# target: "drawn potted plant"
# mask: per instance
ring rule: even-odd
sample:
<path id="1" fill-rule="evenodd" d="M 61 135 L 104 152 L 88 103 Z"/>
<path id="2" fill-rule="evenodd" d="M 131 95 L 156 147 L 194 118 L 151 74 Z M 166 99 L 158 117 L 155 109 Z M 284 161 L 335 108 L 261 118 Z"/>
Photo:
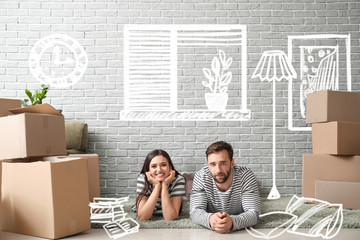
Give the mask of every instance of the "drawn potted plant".
<path id="1" fill-rule="evenodd" d="M 228 100 L 228 86 L 232 79 L 232 73 L 228 70 L 232 62 L 232 57 L 226 58 L 226 53 L 222 50 L 219 50 L 219 57 L 215 56 L 212 61 L 211 66 L 211 70 L 207 68 L 203 68 L 203 72 L 205 76 L 209 81 L 202 81 L 203 86 L 208 87 L 212 93 L 205 93 L 205 98 L 206 104 L 209 110 L 216 111 L 224 111 L 226 108 Z"/>

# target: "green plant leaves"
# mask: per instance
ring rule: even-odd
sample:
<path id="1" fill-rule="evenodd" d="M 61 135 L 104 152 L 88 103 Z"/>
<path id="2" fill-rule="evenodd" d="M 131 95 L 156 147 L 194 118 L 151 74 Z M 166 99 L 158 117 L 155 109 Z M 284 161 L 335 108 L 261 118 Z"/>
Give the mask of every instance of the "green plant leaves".
<path id="1" fill-rule="evenodd" d="M 27 89 L 25 89 L 25 92 L 29 99 L 30 99 L 31 103 L 35 102 L 34 101 L 34 97 L 33 97 L 31 92 Z"/>
<path id="2" fill-rule="evenodd" d="M 49 86 L 42 84 L 41 86 L 42 88 L 40 92 L 40 90 L 36 90 L 33 95 L 32 92 L 30 90 L 26 89 L 25 88 L 25 92 L 29 99 L 25 99 L 21 101 L 22 106 L 24 107 L 29 106 L 29 100 L 31 101 L 31 105 L 33 106 L 38 104 L 42 104 L 43 99 L 46 98 L 46 95 L 48 91 L 49 87 Z"/>

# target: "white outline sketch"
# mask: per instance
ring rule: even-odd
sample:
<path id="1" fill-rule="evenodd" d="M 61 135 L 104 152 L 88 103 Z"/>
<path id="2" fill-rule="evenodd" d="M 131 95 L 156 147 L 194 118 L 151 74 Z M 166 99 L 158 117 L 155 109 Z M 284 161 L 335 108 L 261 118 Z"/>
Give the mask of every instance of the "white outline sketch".
<path id="1" fill-rule="evenodd" d="M 186 25 L 156 25 L 130 24 L 124 26 L 124 108 L 120 114 L 120 120 L 127 120 L 141 121 L 146 120 L 167 121 L 165 120 L 200 121 L 216 120 L 219 121 L 246 121 L 250 119 L 250 111 L 247 107 L 247 40 L 246 25 L 240 25 L 192 24 Z M 178 91 L 177 87 L 178 55 L 178 47 L 205 47 L 219 48 L 229 46 L 239 47 L 241 54 L 240 70 L 241 74 L 241 106 L 237 109 L 228 109 L 223 111 L 203 109 L 178 109 Z"/>
<path id="2" fill-rule="evenodd" d="M 263 218 L 267 216 L 276 215 L 285 215 L 290 217 L 290 218 L 279 226 L 275 228 L 270 230 L 268 233 L 264 233 L 252 227 L 246 228 L 247 232 L 253 236 L 259 238 L 268 239 L 272 239 L 280 236 L 281 235 L 291 227 L 293 223 L 297 220 L 298 216 L 295 215 L 291 213 L 289 213 L 278 211 L 274 211 L 276 212 L 271 212 L 259 215 L 259 219 Z"/>
<path id="3" fill-rule="evenodd" d="M 339 51 L 338 49 L 334 56 L 327 58 L 328 61 L 324 60 L 322 66 L 318 66 L 320 70 L 316 73 L 319 75 L 320 73 L 321 78 L 319 81 L 326 84 L 316 86 L 316 84 L 311 86 L 307 88 L 309 92 L 300 93 L 300 113 L 303 119 L 305 116 L 305 106 L 304 104 L 307 93 L 315 91 L 328 89 L 331 90 L 339 90 Z M 288 36 L 288 57 L 292 63 L 293 59 L 293 50 L 294 52 L 293 43 L 294 40 L 325 40 L 334 39 L 338 41 L 341 40 L 345 40 L 346 74 L 346 83 L 347 91 L 351 91 L 351 78 L 350 39 L 350 35 L 330 34 L 321 34 L 317 35 L 308 35 L 292 36 Z M 295 127 L 293 119 L 293 82 L 291 79 L 288 86 L 288 129 L 292 131 L 311 131 L 311 127 Z M 300 50 L 300 67 L 299 65 L 300 73 L 300 79 L 301 83 L 300 88 L 302 92 L 303 80 L 307 83 L 306 74 L 304 77 L 303 72 L 304 68 L 303 63 L 305 61 L 302 50 L 306 48 L 312 48 L 310 49 L 321 48 L 339 48 L 338 44 L 333 46 L 323 45 L 299 46 Z M 336 62 L 334 62 L 334 57 L 336 58 Z M 333 83 L 328 85 L 325 83 Z M 317 80 L 313 82 L 318 82 Z M 334 78 L 333 80 L 330 78 Z"/>
<path id="4" fill-rule="evenodd" d="M 90 209 L 90 217 L 91 223 L 104 223 L 103 227 L 106 232 L 111 239 L 117 239 L 124 236 L 129 234 L 138 232 L 140 224 L 134 220 L 130 218 L 124 218 L 128 214 L 124 212 L 123 203 L 128 201 L 129 197 L 117 198 L 105 198 L 97 197 L 92 200 L 94 201 L 89 203 Z"/>
<path id="5" fill-rule="evenodd" d="M 233 61 L 231 57 L 227 59 L 224 51 L 219 49 L 219 57 L 215 56 L 212 61 L 211 65 L 211 69 L 203 68 L 203 72 L 205 76 L 208 80 L 208 82 L 202 80 L 202 85 L 210 89 L 211 93 L 205 93 L 206 104 L 209 110 L 214 111 L 224 111 L 226 108 L 228 100 L 228 96 L 227 92 L 228 90 L 228 86 L 232 79 L 232 72 L 228 70 Z"/>
<path id="6" fill-rule="evenodd" d="M 93 202 L 89 204 L 90 208 L 90 217 L 91 223 L 110 223 L 115 221 L 121 219 L 125 218 L 126 214 L 124 211 L 123 207 L 123 203 L 127 201 L 128 201 L 128 197 L 123 197 L 125 198 L 94 198 Z"/>
<path id="7" fill-rule="evenodd" d="M 103 226 L 109 238 L 113 239 L 117 239 L 129 234 L 135 233 L 139 231 L 139 223 L 134 220 L 131 218 L 125 218 L 114 222 L 108 223 Z"/>
<path id="8" fill-rule="evenodd" d="M 335 91 L 339 89 L 339 46 L 337 45 L 335 46 L 300 46 L 300 78 L 301 82 L 300 87 L 300 110 L 302 118 L 306 118 L 305 111 L 307 94 L 322 90 L 335 90 Z M 314 63 L 317 58 L 321 58 L 319 62 L 317 62 L 317 66 L 310 66 L 314 64 Z M 313 52 L 317 49 L 317 54 Z"/>
<path id="9" fill-rule="evenodd" d="M 343 204 L 332 204 L 326 201 L 315 199 L 314 198 L 298 197 L 294 195 L 287 205 L 285 212 L 292 214 L 298 209 L 302 207 L 306 203 L 315 203 L 315 206 L 312 207 L 300 216 L 297 219 L 294 224 L 288 232 L 293 234 L 311 237 L 321 237 L 324 239 L 330 239 L 334 237 L 338 234 L 341 229 L 343 221 Z M 317 213 L 327 208 L 332 208 L 334 207 L 339 209 L 334 213 L 329 215 L 317 223 L 306 233 L 298 231 L 297 230 L 302 227 L 300 226 Z"/>
<path id="10" fill-rule="evenodd" d="M 289 215 L 291 218 L 286 221 L 279 226 L 271 230 L 266 234 L 252 227 L 246 228 L 247 232 L 254 237 L 258 238 L 269 239 L 275 238 L 281 235 L 286 231 L 289 233 L 309 237 L 321 237 L 324 239 L 330 239 L 334 237 L 338 234 L 341 229 L 343 222 L 343 204 L 332 204 L 325 201 L 312 198 L 300 197 L 294 196 L 290 200 L 286 207 L 285 212 L 277 211 L 264 214 L 260 215 L 260 219 L 269 215 L 282 214 Z M 325 209 L 334 207 L 338 209 L 335 212 L 330 214 L 311 227 L 307 232 L 299 231 L 298 230 L 302 225 L 304 223 L 312 217 Z M 304 208 L 306 203 L 311 203 L 316 204 L 305 211 L 302 215 L 298 216 L 294 213 L 300 208 L 304 206 Z M 284 227 L 284 229 L 278 230 Z"/>
<path id="11" fill-rule="evenodd" d="M 77 40 L 65 34 L 52 34 L 39 40 L 31 49 L 28 62 L 31 74 L 41 83 L 57 88 L 63 88 L 71 86 L 77 83 L 84 74 L 88 64 L 88 58 L 84 49 Z M 72 69 L 70 73 L 56 73 L 55 69 Z M 58 67 L 53 69 L 49 66 L 42 64 L 46 61 L 50 61 Z M 52 50 L 51 59 L 47 59 L 45 55 L 47 50 Z M 68 52 L 71 53 L 72 57 L 67 56 L 61 49 L 67 49 Z M 51 73 L 45 73 L 47 68 Z M 61 56 L 62 54 L 65 55 L 65 59 Z"/>
<path id="12" fill-rule="evenodd" d="M 276 81 L 280 81 L 284 79 L 289 81 L 293 78 L 297 78 L 297 75 L 285 53 L 279 50 L 273 50 L 271 51 L 266 51 L 263 53 L 255 70 L 251 77 L 254 78 L 259 77 L 263 81 L 273 82 L 273 145 L 273 154 L 272 158 L 273 170 L 273 181 L 271 190 L 268 196 L 268 199 L 276 199 L 280 198 L 280 194 L 277 189 L 276 184 Z"/>

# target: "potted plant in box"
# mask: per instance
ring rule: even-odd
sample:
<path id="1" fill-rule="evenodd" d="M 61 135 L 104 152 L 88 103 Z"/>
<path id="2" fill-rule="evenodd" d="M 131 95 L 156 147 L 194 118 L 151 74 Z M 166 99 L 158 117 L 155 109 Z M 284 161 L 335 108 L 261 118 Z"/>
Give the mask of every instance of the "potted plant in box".
<path id="1" fill-rule="evenodd" d="M 228 86 L 232 79 L 232 72 L 229 71 L 229 68 L 232 63 L 232 57 L 226 58 L 226 53 L 222 50 L 219 50 L 218 57 L 216 55 L 213 59 L 211 65 L 211 69 L 203 68 L 203 72 L 205 76 L 208 80 L 208 82 L 202 81 L 203 86 L 208 87 L 212 93 L 205 93 L 205 98 L 206 104 L 209 110 L 216 111 L 224 111 L 226 108 L 228 100 L 228 96 L 227 92 L 228 90 Z"/>
<path id="2" fill-rule="evenodd" d="M 46 97 L 46 95 L 49 89 L 49 86 L 42 84 L 41 87 L 43 89 L 39 90 L 36 90 L 33 94 L 30 90 L 26 89 L 25 88 L 25 92 L 28 97 L 28 99 L 25 99 L 21 100 L 21 103 L 23 107 L 33 106 L 35 105 L 42 104 L 43 99 L 47 98 Z M 30 99 L 30 103 L 29 101 Z"/>

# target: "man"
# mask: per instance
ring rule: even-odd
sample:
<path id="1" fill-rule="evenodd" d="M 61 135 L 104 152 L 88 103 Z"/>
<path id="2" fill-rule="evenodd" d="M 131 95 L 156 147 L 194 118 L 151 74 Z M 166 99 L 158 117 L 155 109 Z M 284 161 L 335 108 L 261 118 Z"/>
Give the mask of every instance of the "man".
<path id="1" fill-rule="evenodd" d="M 225 233 L 230 231 L 242 229 L 246 227 L 252 226 L 257 224 L 259 220 L 259 215 L 261 211 L 261 203 L 257 183 L 254 175 L 249 168 L 236 166 L 234 163 L 232 146 L 226 142 L 220 141 L 212 144 L 206 149 L 207 165 L 195 174 L 190 199 L 190 217 L 193 222 L 214 230 L 220 233 Z"/>

